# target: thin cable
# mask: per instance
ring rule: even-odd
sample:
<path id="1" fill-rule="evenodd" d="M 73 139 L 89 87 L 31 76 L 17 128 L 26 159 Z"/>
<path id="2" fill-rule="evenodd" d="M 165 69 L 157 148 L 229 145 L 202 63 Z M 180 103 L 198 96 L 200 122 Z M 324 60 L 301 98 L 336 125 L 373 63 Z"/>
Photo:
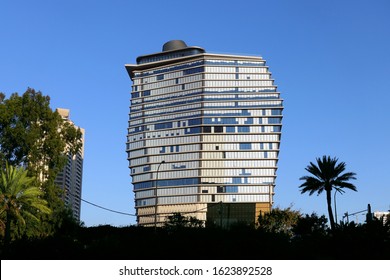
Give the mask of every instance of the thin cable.
<path id="1" fill-rule="evenodd" d="M 103 209 L 107 211 L 113 212 L 119 214 L 131 216 L 137 216 L 134 214 L 132 214 L 118 211 L 106 208 L 90 202 L 85 200 L 81 198 L 81 202 L 82 201 L 89 204 L 99 208 Z"/>
<path id="2" fill-rule="evenodd" d="M 84 199 L 80 198 L 80 200 L 86 203 L 94 206 L 104 210 L 119 214 L 123 215 L 132 216 L 136 217 L 138 215 L 118 211 L 107 208 L 96 204 L 88 201 Z M 184 212 L 179 212 L 185 215 L 186 214 L 197 213 L 202 211 L 208 208 L 211 208 L 220 204 L 218 203 L 213 204 L 207 207 L 199 209 L 194 211 Z M 168 213 L 173 215 L 174 214 L 178 212 L 174 212 L 172 213 Z M 76 196 L 70 193 L 71 195 L 76 197 Z"/>
<path id="3" fill-rule="evenodd" d="M 118 211 L 107 208 L 96 204 L 88 201 L 70 192 L 65 192 L 68 194 L 69 194 L 74 197 L 81 200 L 82 201 L 89 204 L 104 210 L 124 215 L 133 216 L 137 216 L 134 214 L 132 214 Z"/>

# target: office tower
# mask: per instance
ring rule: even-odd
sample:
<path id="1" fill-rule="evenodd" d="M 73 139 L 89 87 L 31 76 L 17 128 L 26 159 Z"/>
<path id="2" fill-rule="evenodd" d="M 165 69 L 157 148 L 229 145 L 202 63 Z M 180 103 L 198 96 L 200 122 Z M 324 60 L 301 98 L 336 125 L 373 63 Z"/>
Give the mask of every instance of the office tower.
<path id="1" fill-rule="evenodd" d="M 56 176 L 55 184 L 64 189 L 63 198 L 65 205 L 71 209 L 73 213 L 73 217 L 78 221 L 80 221 L 81 202 L 82 186 L 83 158 L 84 160 L 84 140 L 85 130 L 75 125 L 70 119 L 70 111 L 67 109 L 57 108 L 56 110 L 65 121 L 73 125 L 77 128 L 79 128 L 82 134 L 82 145 L 81 149 L 78 153 L 74 155 L 70 154 L 67 155 L 68 159 L 66 164 L 62 171 Z"/>
<path id="2" fill-rule="evenodd" d="M 225 227 L 238 222 L 255 223 L 259 214 L 270 210 L 273 203 L 273 199 L 281 133 L 283 104 L 265 61 L 261 57 L 207 53 L 202 47 L 188 47 L 182 40 L 172 40 L 163 45 L 162 52 L 139 56 L 134 64 L 125 65 L 132 82 L 131 102 L 127 144 L 126 148 L 135 196 L 135 205 L 138 224 L 148 226 L 161 226 L 168 216 L 178 212 L 182 214 L 195 217 L 209 224 Z"/>

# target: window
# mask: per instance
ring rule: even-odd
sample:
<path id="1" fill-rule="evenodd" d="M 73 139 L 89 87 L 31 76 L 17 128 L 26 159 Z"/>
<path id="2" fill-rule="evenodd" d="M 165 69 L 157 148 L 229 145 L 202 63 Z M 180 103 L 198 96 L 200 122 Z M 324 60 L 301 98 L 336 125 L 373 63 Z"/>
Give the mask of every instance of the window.
<path id="1" fill-rule="evenodd" d="M 250 132 L 250 130 L 249 126 L 238 126 L 238 132 L 244 133 L 245 132 Z"/>
<path id="2" fill-rule="evenodd" d="M 150 181 L 147 182 L 137 183 L 134 184 L 134 189 L 138 190 L 137 189 L 151 188 L 152 186 L 152 182 Z"/>
<path id="3" fill-rule="evenodd" d="M 164 78 L 164 74 L 159 74 L 161 75 L 157 75 L 156 79 L 159 80 L 163 80 Z"/>
<path id="4" fill-rule="evenodd" d="M 214 133 L 222 133 L 223 131 L 223 126 L 215 126 L 214 129 Z"/>
<path id="5" fill-rule="evenodd" d="M 225 187 L 223 186 L 217 186 L 217 193 L 225 193 Z"/>
<path id="6" fill-rule="evenodd" d="M 177 164 L 173 164 L 172 167 L 174 169 L 182 169 L 187 168 L 187 166 L 183 164 L 181 165 Z"/>
<path id="7" fill-rule="evenodd" d="M 241 182 L 241 177 L 234 177 L 236 178 L 232 178 L 232 183 L 235 184 L 240 184 Z"/>
<path id="8" fill-rule="evenodd" d="M 151 169 L 150 165 L 146 166 L 144 166 L 143 169 L 144 172 L 150 171 Z"/>
<path id="9" fill-rule="evenodd" d="M 211 126 L 204 126 L 203 128 L 203 132 L 206 133 L 211 133 Z"/>
<path id="10" fill-rule="evenodd" d="M 281 122 L 281 118 L 269 118 L 268 121 L 269 124 L 280 124 Z"/>
<path id="11" fill-rule="evenodd" d="M 151 92 L 150 90 L 146 90 L 142 92 L 142 96 L 150 96 Z"/>
<path id="12" fill-rule="evenodd" d="M 252 149 L 251 144 L 252 143 L 240 143 L 239 145 L 239 149 L 242 150 L 250 150 Z"/>
<path id="13" fill-rule="evenodd" d="M 273 132 L 281 132 L 281 127 L 279 126 L 273 126 Z"/>
<path id="14" fill-rule="evenodd" d="M 155 130 L 157 130 L 171 128 L 173 127 L 173 123 L 172 122 L 168 122 L 166 123 L 161 123 L 155 124 Z"/>
<path id="15" fill-rule="evenodd" d="M 196 73 L 204 72 L 204 67 L 199 67 L 195 68 L 187 69 L 183 70 L 183 75 L 195 74 Z"/>
<path id="16" fill-rule="evenodd" d="M 226 128 L 226 132 L 233 133 L 235 132 L 235 127 L 233 126 L 227 126 Z"/>
<path id="17" fill-rule="evenodd" d="M 218 150 L 219 150 L 219 146 L 215 146 L 215 149 Z"/>
<path id="18" fill-rule="evenodd" d="M 188 119 L 188 124 L 189 126 L 196 125 L 200 125 L 201 123 L 201 119 L 190 119 L 189 121 Z"/>
<path id="19" fill-rule="evenodd" d="M 238 191 L 238 187 L 236 186 L 227 186 L 226 188 L 226 192 L 233 193 L 237 193 Z"/>
<path id="20" fill-rule="evenodd" d="M 175 179 L 159 180 L 157 184 L 158 184 L 159 187 L 164 186 L 177 186 L 190 185 L 194 185 L 199 183 L 199 178 L 188 178 L 184 179 Z"/>
<path id="21" fill-rule="evenodd" d="M 245 124 L 253 124 L 253 118 L 247 118 L 245 122 Z"/>

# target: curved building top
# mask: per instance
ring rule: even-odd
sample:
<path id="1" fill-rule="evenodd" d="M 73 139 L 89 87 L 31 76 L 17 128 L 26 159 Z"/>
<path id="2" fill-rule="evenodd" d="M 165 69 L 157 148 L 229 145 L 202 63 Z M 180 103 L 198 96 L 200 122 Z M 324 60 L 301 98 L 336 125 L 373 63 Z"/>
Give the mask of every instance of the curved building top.
<path id="1" fill-rule="evenodd" d="M 180 40 L 172 40 L 167 42 L 163 45 L 162 52 L 151 54 L 140 56 L 136 59 L 137 64 L 141 64 L 159 61 L 175 58 L 205 53 L 205 49 L 198 47 L 188 47 L 184 41 Z"/>

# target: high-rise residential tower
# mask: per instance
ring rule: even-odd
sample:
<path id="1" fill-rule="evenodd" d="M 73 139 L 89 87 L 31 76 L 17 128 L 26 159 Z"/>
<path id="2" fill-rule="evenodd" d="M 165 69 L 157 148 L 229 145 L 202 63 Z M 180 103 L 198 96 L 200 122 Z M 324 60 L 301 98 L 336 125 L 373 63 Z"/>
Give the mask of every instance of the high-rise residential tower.
<path id="1" fill-rule="evenodd" d="M 273 203 L 273 199 L 281 134 L 283 103 L 265 60 L 258 56 L 250 56 L 207 53 L 202 47 L 188 47 L 182 40 L 174 40 L 165 43 L 161 52 L 137 57 L 136 64 L 126 64 L 125 66 L 133 83 L 131 95 L 130 115 L 126 150 L 128 157 L 135 197 L 135 206 L 139 225 L 152 226 L 160 225 L 165 222 L 166 217 L 178 212 L 184 215 L 192 216 L 208 223 L 225 226 L 238 222 L 254 223 L 261 211 L 265 212 L 270 210 Z"/>
<path id="2" fill-rule="evenodd" d="M 55 184 L 62 188 L 64 190 L 63 199 L 66 205 L 71 209 L 73 213 L 73 217 L 78 221 L 80 221 L 81 202 L 82 186 L 83 158 L 84 160 L 84 140 L 85 130 L 75 125 L 70 119 L 70 110 L 68 109 L 57 108 L 56 110 L 65 121 L 73 125 L 81 131 L 82 135 L 82 146 L 79 152 L 75 155 L 69 154 L 67 155 L 68 159 L 67 163 L 61 172 L 56 176 Z"/>

